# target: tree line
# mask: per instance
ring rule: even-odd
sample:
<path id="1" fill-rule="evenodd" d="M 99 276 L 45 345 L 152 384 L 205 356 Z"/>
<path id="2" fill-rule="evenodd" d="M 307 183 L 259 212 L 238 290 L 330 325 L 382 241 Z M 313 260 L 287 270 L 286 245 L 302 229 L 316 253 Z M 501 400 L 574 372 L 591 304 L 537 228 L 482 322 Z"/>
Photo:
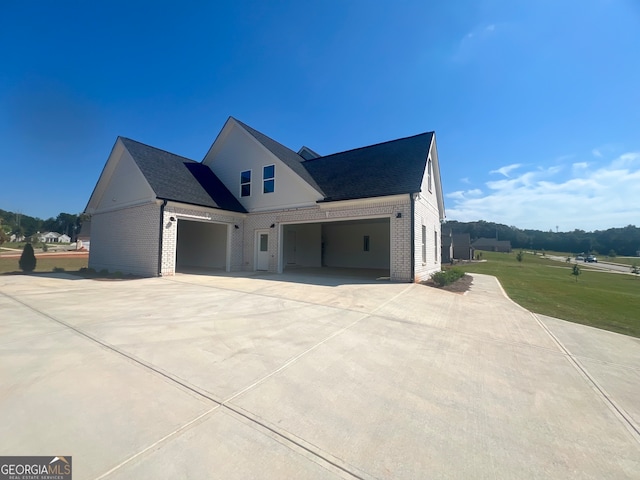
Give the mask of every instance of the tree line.
<path id="1" fill-rule="evenodd" d="M 77 214 L 61 213 L 56 217 L 51 217 L 45 220 L 39 218 L 0 209 L 0 236 L 8 237 L 12 234 L 29 238 L 38 232 L 46 232 L 50 231 L 68 235 L 74 242 L 82 224 L 88 217 L 84 214 Z"/>
<path id="2" fill-rule="evenodd" d="M 640 228 L 632 225 L 620 228 L 613 228 L 588 232 L 579 229 L 569 232 L 560 232 L 520 229 L 516 227 L 481 220 L 472 222 L 447 221 L 442 227 L 442 231 L 446 233 L 451 230 L 455 233 L 469 233 L 472 241 L 482 237 L 511 241 L 512 248 L 517 249 L 542 250 L 577 253 L 608 255 L 636 256 L 640 250 Z"/>

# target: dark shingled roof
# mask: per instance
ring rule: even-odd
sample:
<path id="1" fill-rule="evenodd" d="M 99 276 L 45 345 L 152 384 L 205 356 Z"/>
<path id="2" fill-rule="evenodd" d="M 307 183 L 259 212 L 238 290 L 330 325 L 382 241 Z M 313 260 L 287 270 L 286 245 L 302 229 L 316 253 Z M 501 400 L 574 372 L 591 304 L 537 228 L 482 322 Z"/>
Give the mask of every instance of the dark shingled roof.
<path id="1" fill-rule="evenodd" d="M 245 213 L 245 209 L 213 172 L 207 166 L 195 161 L 143 144 L 127 138 L 120 138 L 158 198 L 189 204 Z"/>
<path id="2" fill-rule="evenodd" d="M 325 196 L 324 201 L 332 201 L 420 192 L 428 155 L 433 136 L 433 131 L 417 135 L 305 161 L 302 164 L 319 185 Z"/>
<path id="3" fill-rule="evenodd" d="M 321 193 L 323 193 L 320 187 L 315 180 L 307 171 L 302 164 L 305 159 L 292 150 L 288 148 L 267 136 L 238 120 L 234 118 L 235 121 L 240 125 L 265 147 L 304 180 Z"/>

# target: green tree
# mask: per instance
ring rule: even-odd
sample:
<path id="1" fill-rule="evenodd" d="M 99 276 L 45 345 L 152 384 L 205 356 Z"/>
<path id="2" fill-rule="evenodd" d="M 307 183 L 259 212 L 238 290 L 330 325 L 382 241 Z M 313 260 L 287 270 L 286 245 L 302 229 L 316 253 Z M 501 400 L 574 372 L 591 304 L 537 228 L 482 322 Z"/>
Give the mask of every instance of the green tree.
<path id="1" fill-rule="evenodd" d="M 24 248 L 21 256 L 19 260 L 19 266 L 21 270 L 27 273 L 31 272 L 35 269 L 36 265 L 36 259 L 32 245 L 29 243 L 27 243 Z"/>
<path id="2" fill-rule="evenodd" d="M 580 268 L 576 263 L 573 267 L 572 271 L 572 275 L 576 276 L 575 277 L 575 281 L 577 282 L 578 281 L 578 277 L 581 273 L 581 269 Z"/>
<path id="3" fill-rule="evenodd" d="M 608 254 L 608 257 L 613 258 L 617 257 L 616 256 L 616 254 L 615 250 L 611 249 Z"/>
<path id="4" fill-rule="evenodd" d="M 516 256 L 517 261 L 520 263 L 523 261 L 524 256 L 524 252 L 521 250 Z"/>

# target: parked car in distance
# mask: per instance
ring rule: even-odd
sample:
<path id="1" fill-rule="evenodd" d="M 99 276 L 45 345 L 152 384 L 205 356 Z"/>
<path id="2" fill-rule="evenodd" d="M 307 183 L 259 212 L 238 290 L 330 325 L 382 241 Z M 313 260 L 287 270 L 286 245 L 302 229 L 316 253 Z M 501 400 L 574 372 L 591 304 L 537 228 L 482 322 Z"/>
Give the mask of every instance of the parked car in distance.
<path id="1" fill-rule="evenodd" d="M 581 256 L 577 256 L 576 259 L 576 261 L 585 261 L 585 257 Z"/>
<path id="2" fill-rule="evenodd" d="M 593 255 L 588 255 L 590 256 L 586 257 L 585 262 L 593 263 L 597 263 L 597 257 L 596 257 Z"/>

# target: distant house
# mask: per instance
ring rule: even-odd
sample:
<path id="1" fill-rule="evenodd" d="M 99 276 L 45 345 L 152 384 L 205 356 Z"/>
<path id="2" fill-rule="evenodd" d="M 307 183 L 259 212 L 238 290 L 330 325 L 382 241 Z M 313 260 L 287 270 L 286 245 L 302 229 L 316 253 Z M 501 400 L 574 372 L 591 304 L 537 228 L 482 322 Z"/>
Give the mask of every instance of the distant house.
<path id="1" fill-rule="evenodd" d="M 472 243 L 472 247 L 476 250 L 508 253 L 511 252 L 511 242 L 506 240 L 502 241 L 492 238 L 487 238 L 481 237 Z"/>
<path id="2" fill-rule="evenodd" d="M 59 240 L 60 234 L 56 232 L 45 232 L 40 234 L 39 234 L 38 238 L 40 242 L 47 243 L 57 243 Z"/>
<path id="3" fill-rule="evenodd" d="M 45 232 L 38 235 L 38 241 L 45 243 L 69 243 L 71 239 L 68 235 L 64 234 L 60 234 L 56 232 Z"/>
<path id="4" fill-rule="evenodd" d="M 441 263 L 449 263 L 453 260 L 470 260 L 474 258 L 474 249 L 471 245 L 470 236 L 468 233 L 457 234 L 453 234 L 451 230 L 447 231 L 445 230 L 442 234 L 441 243 L 442 247 L 441 256 Z"/>
<path id="5" fill-rule="evenodd" d="M 21 242 L 25 240 L 25 239 L 24 235 L 20 235 L 12 234 L 10 236 L 10 242 L 14 243 L 17 242 Z"/>
<path id="6" fill-rule="evenodd" d="M 451 230 L 445 231 L 443 229 L 441 237 L 441 264 L 451 263 L 452 259 L 454 258 L 453 253 L 453 236 Z"/>
<path id="7" fill-rule="evenodd" d="M 470 260 L 474 258 L 474 249 L 471 244 L 470 235 L 469 233 L 464 233 L 460 234 L 453 234 L 452 240 L 453 248 L 453 258 L 457 260 Z"/>
<path id="8" fill-rule="evenodd" d="M 165 276 L 195 268 L 218 269 L 229 271 L 267 271 L 277 273 L 300 267 L 327 267 L 386 270 L 390 279 L 396 281 L 421 281 L 440 269 L 440 227 L 445 215 L 435 134 L 430 132 L 323 156 L 306 147 L 294 151 L 234 118 L 229 118 L 202 161 L 194 161 L 127 138 L 117 139 L 85 210 L 91 216 L 92 232 L 89 267 L 149 276 Z"/>
<path id="9" fill-rule="evenodd" d="M 76 250 L 90 250 L 91 223 L 91 219 L 83 221 L 79 232 L 76 239 Z"/>

